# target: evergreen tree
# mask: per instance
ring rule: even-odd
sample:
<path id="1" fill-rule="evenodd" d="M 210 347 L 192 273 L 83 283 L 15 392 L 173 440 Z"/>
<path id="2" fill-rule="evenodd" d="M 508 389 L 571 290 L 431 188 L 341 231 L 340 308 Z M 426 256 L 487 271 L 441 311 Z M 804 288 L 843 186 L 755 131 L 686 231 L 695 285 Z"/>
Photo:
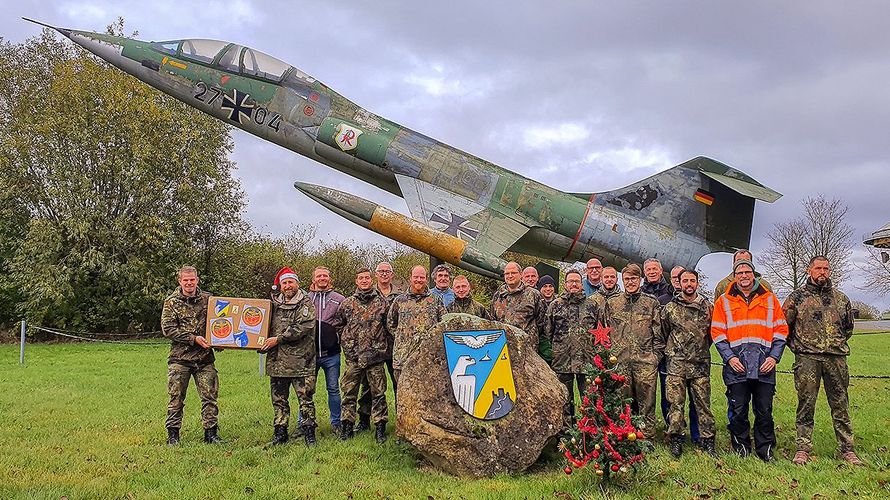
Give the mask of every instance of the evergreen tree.
<path id="1" fill-rule="evenodd" d="M 600 326 L 589 331 L 595 338 L 595 349 L 594 366 L 588 367 L 587 373 L 589 384 L 588 392 L 583 395 L 575 426 L 568 431 L 560 446 L 569 464 L 563 471 L 570 475 L 574 468 L 592 467 L 597 475 L 604 481 L 634 469 L 644 458 L 644 453 L 652 447 L 636 426 L 642 418 L 631 414 L 631 398 L 625 396 L 626 377 L 618 372 L 618 358 L 611 353 L 610 328 Z"/>

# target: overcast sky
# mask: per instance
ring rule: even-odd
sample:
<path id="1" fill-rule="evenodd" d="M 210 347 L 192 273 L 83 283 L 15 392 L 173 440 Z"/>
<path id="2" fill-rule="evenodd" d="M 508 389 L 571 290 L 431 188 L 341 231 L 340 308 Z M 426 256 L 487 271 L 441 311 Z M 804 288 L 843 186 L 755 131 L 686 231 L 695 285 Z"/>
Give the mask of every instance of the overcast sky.
<path id="1" fill-rule="evenodd" d="M 890 98 L 886 89 L 890 76 L 890 36 L 886 28 L 890 5 L 885 2 L 707 2 L 563 1 L 519 2 L 450 0 L 446 2 L 377 1 L 51 1 L 18 1 L 4 6 L 0 36 L 17 43 L 38 33 L 39 28 L 18 18 L 27 15 L 59 26 L 98 31 L 122 15 L 128 31 L 138 30 L 140 39 L 212 38 L 236 42 L 264 51 L 300 68 L 362 106 L 396 122 L 552 186 L 566 191 L 601 191 L 617 188 L 701 154 L 734 166 L 786 196 L 774 204 L 757 203 L 752 248 L 765 249 L 764 235 L 775 222 L 798 215 L 801 198 L 819 193 L 843 199 L 850 207 L 849 222 L 855 227 L 856 259 L 865 255 L 860 238 L 890 220 L 887 191 L 890 184 Z M 404 200 L 237 130 L 234 158 L 248 199 L 247 218 L 263 231 L 283 235 L 294 224 L 321 223 L 321 234 L 336 234 L 362 241 L 382 241 L 381 237 L 348 223 L 296 191 L 291 184 L 298 180 L 339 188 L 407 213 Z M 730 256 L 716 253 L 703 259 L 701 266 L 715 281 L 727 272 Z M 879 300 L 857 289 L 855 278 L 843 288 L 852 297 L 890 308 L 890 297 Z"/>

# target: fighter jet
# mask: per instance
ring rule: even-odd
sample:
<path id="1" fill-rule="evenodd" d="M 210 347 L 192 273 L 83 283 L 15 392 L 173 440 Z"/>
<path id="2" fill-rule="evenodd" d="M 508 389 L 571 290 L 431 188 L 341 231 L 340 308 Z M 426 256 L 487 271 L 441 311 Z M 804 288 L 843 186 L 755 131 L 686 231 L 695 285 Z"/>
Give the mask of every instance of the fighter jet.
<path id="1" fill-rule="evenodd" d="M 782 196 L 739 170 L 702 155 L 620 189 L 601 192 L 562 192 L 414 131 L 364 109 L 297 68 L 265 53 L 236 43 L 205 39 L 187 39 L 153 42 L 50 26 L 25 18 L 55 30 L 102 59 L 147 84 L 229 124 L 406 199 L 411 218 L 351 194 L 297 181 L 296 188 L 317 202 L 357 224 L 451 264 L 489 277 L 501 276 L 505 262 L 501 256 L 507 250 L 558 261 L 572 262 L 597 257 L 608 265 L 621 266 L 655 256 L 666 266 L 694 267 L 705 254 L 748 247 L 756 199 L 772 203 Z"/>

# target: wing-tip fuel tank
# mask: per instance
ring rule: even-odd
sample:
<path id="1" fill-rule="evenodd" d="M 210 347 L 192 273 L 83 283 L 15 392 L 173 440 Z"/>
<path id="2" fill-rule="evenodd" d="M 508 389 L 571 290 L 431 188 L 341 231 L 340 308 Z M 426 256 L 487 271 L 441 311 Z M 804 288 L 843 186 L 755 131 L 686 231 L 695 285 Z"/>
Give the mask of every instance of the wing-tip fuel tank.
<path id="1" fill-rule="evenodd" d="M 312 199 L 354 223 L 467 270 L 489 276 L 500 276 L 505 262 L 500 256 L 509 250 L 544 258 L 570 262 L 596 257 L 615 267 L 655 256 L 666 266 L 694 267 L 704 254 L 746 247 L 750 242 L 755 200 L 772 202 L 782 196 L 737 169 L 706 157 L 697 157 L 623 188 L 603 192 L 569 193 L 557 190 L 407 128 L 364 109 L 297 68 L 257 50 L 231 42 L 202 39 L 187 39 L 153 42 L 57 27 L 24 17 L 28 21 L 54 29 L 102 59 L 151 86 L 233 126 L 404 198 L 411 217 L 355 196 L 329 188 L 298 182 L 294 186 Z"/>

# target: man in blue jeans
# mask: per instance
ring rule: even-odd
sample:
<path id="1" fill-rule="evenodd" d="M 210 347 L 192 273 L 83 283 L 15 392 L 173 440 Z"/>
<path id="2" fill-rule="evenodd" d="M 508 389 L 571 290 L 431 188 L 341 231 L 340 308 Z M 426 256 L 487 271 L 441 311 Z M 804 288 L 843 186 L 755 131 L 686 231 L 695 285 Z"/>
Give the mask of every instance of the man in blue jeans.
<path id="1" fill-rule="evenodd" d="M 311 282 L 309 296 L 315 306 L 317 315 L 316 334 L 316 348 L 317 352 L 316 371 L 316 377 L 319 369 L 324 371 L 332 431 L 339 436 L 341 423 L 341 397 L 339 385 L 340 374 L 341 352 L 339 340 L 336 330 L 330 322 L 345 297 L 332 289 L 330 270 L 322 266 L 314 268 Z"/>

